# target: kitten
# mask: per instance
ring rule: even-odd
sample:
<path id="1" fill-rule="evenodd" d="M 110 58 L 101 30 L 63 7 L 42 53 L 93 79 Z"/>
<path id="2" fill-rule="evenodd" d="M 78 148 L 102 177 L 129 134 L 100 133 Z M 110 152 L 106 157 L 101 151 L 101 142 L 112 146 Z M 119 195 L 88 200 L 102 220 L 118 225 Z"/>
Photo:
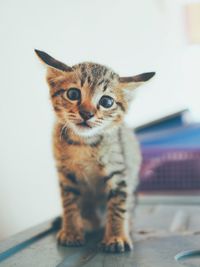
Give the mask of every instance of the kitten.
<path id="1" fill-rule="evenodd" d="M 120 77 L 110 69 L 103 65 L 87 62 L 70 67 L 41 51 L 34 50 L 47 67 L 47 81 L 49 85 L 52 104 L 56 114 L 56 120 L 53 139 L 54 147 L 54 154 L 60 183 L 63 211 L 62 228 L 57 236 L 58 242 L 66 246 L 76 246 L 84 244 L 84 231 L 96 229 L 102 225 L 103 214 L 105 214 L 105 230 L 102 247 L 105 252 L 120 252 L 133 249 L 132 241 L 130 235 L 130 224 L 132 217 L 132 208 L 134 203 L 133 194 L 138 182 L 138 174 L 141 162 L 141 156 L 139 147 L 134 135 L 123 123 L 124 116 L 132 99 L 132 90 L 147 81 L 154 76 L 155 72 L 145 73 L 131 77 Z"/>

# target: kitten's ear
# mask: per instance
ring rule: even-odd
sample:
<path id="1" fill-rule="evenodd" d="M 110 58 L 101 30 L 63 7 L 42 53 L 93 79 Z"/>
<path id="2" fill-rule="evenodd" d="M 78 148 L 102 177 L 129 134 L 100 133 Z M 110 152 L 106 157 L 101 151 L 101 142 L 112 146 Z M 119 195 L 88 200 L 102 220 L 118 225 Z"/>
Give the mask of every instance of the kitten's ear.
<path id="1" fill-rule="evenodd" d="M 42 51 L 35 49 L 35 52 L 42 62 L 46 64 L 47 66 L 55 69 L 58 70 L 66 72 L 72 72 L 73 70 L 72 68 L 57 60 L 52 57 L 46 53 Z"/>
<path id="2" fill-rule="evenodd" d="M 120 86 L 121 88 L 130 89 L 134 89 L 141 85 L 145 82 L 151 79 L 155 74 L 155 72 L 149 72 L 147 73 L 143 73 L 135 76 L 127 77 L 121 77 L 119 78 Z"/>

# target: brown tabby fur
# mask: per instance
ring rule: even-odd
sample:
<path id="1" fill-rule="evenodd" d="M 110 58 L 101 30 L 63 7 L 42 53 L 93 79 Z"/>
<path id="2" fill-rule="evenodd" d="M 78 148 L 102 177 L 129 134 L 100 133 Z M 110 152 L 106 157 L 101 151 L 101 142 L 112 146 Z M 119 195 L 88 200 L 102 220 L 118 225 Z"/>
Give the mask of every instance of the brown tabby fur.
<path id="1" fill-rule="evenodd" d="M 134 203 L 133 192 L 136 188 L 141 160 L 140 150 L 133 133 L 123 123 L 123 119 L 132 98 L 131 90 L 151 78 L 155 73 L 146 73 L 131 77 L 120 77 L 107 67 L 93 63 L 83 63 L 70 67 L 58 61 L 41 51 L 36 50 L 37 55 L 48 66 L 47 81 L 49 85 L 52 104 L 56 114 L 56 120 L 53 139 L 54 147 L 54 152 L 61 190 L 63 213 L 62 228 L 57 236 L 59 244 L 70 246 L 75 246 L 84 244 L 84 234 L 86 230 L 93 230 L 105 225 L 105 231 L 102 243 L 103 250 L 107 252 L 121 252 L 132 249 L 132 241 L 130 237 L 130 230 L 131 213 Z M 81 101 L 74 101 L 67 99 L 66 92 L 70 88 L 78 88 L 81 92 Z M 104 95 L 108 95 L 114 98 L 114 104 L 109 108 L 103 108 L 99 103 L 99 99 Z M 80 111 L 93 113 L 93 117 L 87 120 L 88 126 L 78 126 L 84 121 L 80 115 Z M 106 215 L 105 222 L 102 218 Z"/>

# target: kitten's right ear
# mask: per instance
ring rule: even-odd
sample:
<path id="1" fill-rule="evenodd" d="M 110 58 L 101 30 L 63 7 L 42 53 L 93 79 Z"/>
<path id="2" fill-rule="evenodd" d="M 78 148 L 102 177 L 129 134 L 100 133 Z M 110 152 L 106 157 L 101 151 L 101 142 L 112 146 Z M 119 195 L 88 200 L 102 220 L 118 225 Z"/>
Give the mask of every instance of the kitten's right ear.
<path id="1" fill-rule="evenodd" d="M 52 57 L 46 53 L 42 51 L 35 49 L 35 52 L 42 62 L 46 64 L 49 67 L 59 70 L 66 72 L 72 72 L 73 70 L 72 68 L 57 60 Z"/>

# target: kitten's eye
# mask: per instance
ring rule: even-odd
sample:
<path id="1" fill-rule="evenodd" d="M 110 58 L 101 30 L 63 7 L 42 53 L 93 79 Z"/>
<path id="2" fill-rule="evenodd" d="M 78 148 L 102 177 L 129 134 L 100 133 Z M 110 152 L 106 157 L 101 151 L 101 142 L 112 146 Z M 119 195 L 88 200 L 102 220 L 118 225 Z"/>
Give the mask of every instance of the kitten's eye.
<path id="1" fill-rule="evenodd" d="M 105 108 L 109 108 L 113 105 L 114 101 L 114 99 L 112 97 L 108 96 L 102 96 L 99 102 L 99 104 Z"/>
<path id="2" fill-rule="evenodd" d="M 76 100 L 80 100 L 81 96 L 81 93 L 79 89 L 75 88 L 70 88 L 67 92 L 67 96 L 70 100 L 75 101 Z"/>

